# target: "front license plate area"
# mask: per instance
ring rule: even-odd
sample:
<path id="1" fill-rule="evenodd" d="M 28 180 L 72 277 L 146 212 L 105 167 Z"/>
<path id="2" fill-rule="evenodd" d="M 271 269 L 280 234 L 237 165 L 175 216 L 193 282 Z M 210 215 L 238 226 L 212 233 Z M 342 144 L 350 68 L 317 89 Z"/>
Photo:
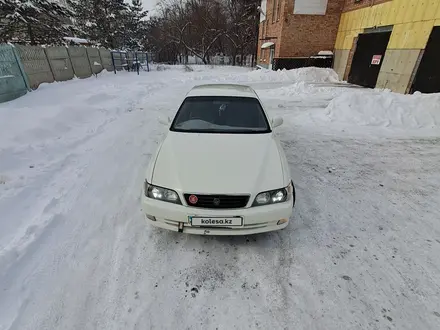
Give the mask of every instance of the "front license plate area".
<path id="1" fill-rule="evenodd" d="M 192 226 L 207 227 L 238 227 L 242 226 L 243 222 L 243 218 L 241 217 L 189 217 L 189 220 Z"/>

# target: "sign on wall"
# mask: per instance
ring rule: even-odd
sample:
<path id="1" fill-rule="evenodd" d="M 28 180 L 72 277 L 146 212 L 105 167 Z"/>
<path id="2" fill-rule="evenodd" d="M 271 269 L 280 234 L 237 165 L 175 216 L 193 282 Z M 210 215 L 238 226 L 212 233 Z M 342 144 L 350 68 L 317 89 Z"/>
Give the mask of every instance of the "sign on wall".
<path id="1" fill-rule="evenodd" d="M 382 55 L 373 55 L 371 63 L 373 65 L 380 65 L 382 57 Z"/>
<path id="2" fill-rule="evenodd" d="M 326 13 L 327 8 L 328 0 L 295 0 L 294 7 L 294 14 L 315 15 L 325 15 Z"/>
<path id="3" fill-rule="evenodd" d="M 261 1 L 260 12 L 260 23 L 266 20 L 266 14 L 267 0 L 263 0 Z"/>

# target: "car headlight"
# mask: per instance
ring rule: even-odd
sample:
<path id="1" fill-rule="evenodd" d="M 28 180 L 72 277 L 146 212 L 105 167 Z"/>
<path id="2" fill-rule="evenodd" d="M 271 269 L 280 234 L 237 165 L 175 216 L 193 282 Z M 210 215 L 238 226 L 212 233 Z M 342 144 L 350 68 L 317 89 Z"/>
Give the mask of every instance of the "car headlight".
<path id="1" fill-rule="evenodd" d="M 288 184 L 290 185 L 285 188 L 284 188 L 263 192 L 258 194 L 255 199 L 252 205 L 253 206 L 260 206 L 281 203 L 291 199 L 292 193 L 292 184 Z"/>
<path id="2" fill-rule="evenodd" d="M 144 190 L 145 195 L 146 197 L 154 199 L 172 203 L 177 204 L 181 204 L 180 198 L 179 197 L 177 193 L 173 190 L 157 186 L 152 185 L 145 181 Z"/>

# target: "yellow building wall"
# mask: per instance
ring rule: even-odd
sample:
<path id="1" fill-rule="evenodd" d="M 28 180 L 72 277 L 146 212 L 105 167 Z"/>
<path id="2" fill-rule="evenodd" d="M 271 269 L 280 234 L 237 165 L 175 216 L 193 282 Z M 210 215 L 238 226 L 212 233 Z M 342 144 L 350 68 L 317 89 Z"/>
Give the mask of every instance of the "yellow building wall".
<path id="1" fill-rule="evenodd" d="M 348 12 L 342 14 L 337 37 L 335 48 L 348 50 L 352 48 L 354 38 L 366 28 L 371 28 L 377 26 L 394 25 L 392 34 L 388 45 L 388 49 L 424 49 L 432 30 L 433 26 L 440 26 L 440 0 L 393 0 L 389 2 Z"/>

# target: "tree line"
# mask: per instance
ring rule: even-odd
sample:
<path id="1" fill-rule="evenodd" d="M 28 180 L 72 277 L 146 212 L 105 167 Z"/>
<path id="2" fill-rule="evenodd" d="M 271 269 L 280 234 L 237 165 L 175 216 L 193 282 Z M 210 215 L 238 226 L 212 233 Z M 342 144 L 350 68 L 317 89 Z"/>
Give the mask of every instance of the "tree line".
<path id="1" fill-rule="evenodd" d="M 161 0 L 155 14 L 147 23 L 146 41 L 149 46 L 159 57 L 163 61 L 172 61 L 178 59 L 182 62 L 190 55 L 198 58 L 206 64 L 210 62 L 210 57 L 217 54 L 231 55 L 234 66 L 237 58 L 243 63 L 243 56 L 255 54 L 257 45 L 259 15 L 258 6 L 261 0 Z"/>
<path id="2" fill-rule="evenodd" d="M 35 45 L 40 44 L 49 44 L 53 45 L 65 43 L 63 37 L 77 37 L 86 39 L 97 45 L 113 49 L 142 49 L 146 25 L 144 19 L 148 14 L 143 9 L 141 0 L 131 0 L 130 5 L 122 0 L 22 0 L 0 0 L 0 41 L 5 42 L 11 42 Z"/>
<path id="3" fill-rule="evenodd" d="M 174 62 L 179 59 L 182 63 L 190 56 L 195 56 L 205 63 L 209 63 L 212 56 L 216 54 L 231 56 L 234 65 L 237 58 L 242 62 L 244 56 L 255 53 L 258 34 L 258 5 L 261 0 L 161 0 L 157 6 L 154 14 L 147 18 L 147 11 L 143 10 L 142 0 L 133 0 L 129 3 L 118 0 L 0 0 L 0 41 L 30 44 L 63 44 L 65 36 L 84 38 L 97 45 L 113 49 L 137 49 L 150 51 L 157 54 L 157 60 Z"/>

